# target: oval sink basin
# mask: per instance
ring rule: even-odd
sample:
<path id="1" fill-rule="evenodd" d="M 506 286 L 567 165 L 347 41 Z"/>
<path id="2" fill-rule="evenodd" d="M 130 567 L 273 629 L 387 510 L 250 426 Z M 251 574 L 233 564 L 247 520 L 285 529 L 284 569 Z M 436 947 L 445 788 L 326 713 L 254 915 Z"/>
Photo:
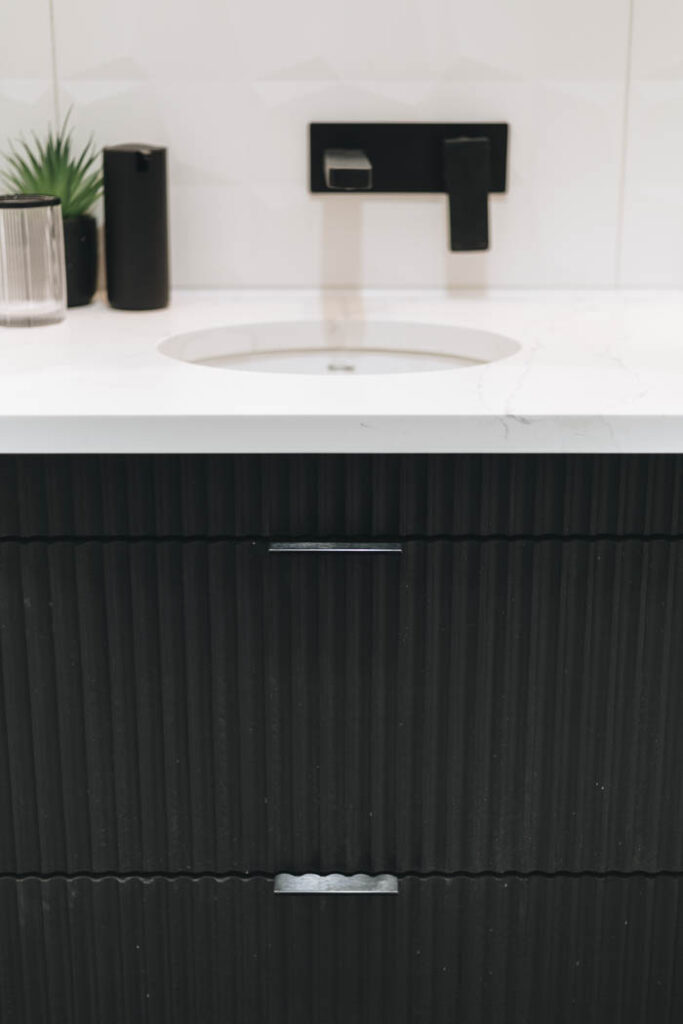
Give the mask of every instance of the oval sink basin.
<path id="1" fill-rule="evenodd" d="M 227 326 L 190 332 L 166 339 L 159 347 L 160 353 L 177 360 L 208 368 L 238 371 L 349 376 L 360 374 L 396 374 L 461 369 L 493 362 L 514 354 L 520 347 L 518 343 L 501 335 L 467 328 L 417 323 L 321 320 L 317 321 L 279 322 Z"/>

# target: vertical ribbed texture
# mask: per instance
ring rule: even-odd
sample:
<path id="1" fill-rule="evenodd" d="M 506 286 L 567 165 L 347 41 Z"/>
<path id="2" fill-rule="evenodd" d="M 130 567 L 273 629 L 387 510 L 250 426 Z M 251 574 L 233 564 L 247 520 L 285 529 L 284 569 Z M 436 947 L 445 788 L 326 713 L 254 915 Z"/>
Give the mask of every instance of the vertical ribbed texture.
<path id="1" fill-rule="evenodd" d="M 683 534 L 683 455 L 460 455 L 322 455 L 0 456 L 0 537 L 199 536 L 412 536 L 567 535 Z"/>
<path id="2" fill-rule="evenodd" d="M 0 878 L 0 1024 L 487 1024 L 680 1024 L 683 1003 L 683 541 L 618 537 L 683 534 L 683 456 L 1 456 L 0 537 L 193 537 L 181 540 L 0 542 L 0 874 L 168 873 L 166 878 Z M 276 897 L 267 878 L 182 877 L 180 873 L 253 874 L 286 871 L 401 872 L 399 897 Z M 210 537 L 409 537 L 402 555 L 268 554 L 266 543 Z M 614 539 L 448 540 L 498 535 L 610 536 Z M 538 872 L 608 872 L 605 876 L 541 877 Z M 614 877 L 636 871 L 681 873 L 679 877 Z M 421 871 L 454 875 L 419 880 Z M 536 873 L 492 878 L 492 872 Z"/>
<path id="3" fill-rule="evenodd" d="M 63 319 L 66 307 L 64 243 L 61 205 L 39 205 L 31 207 L 9 207 L 4 203 L 0 215 L 0 321 L 3 325 L 30 326 Z"/>
<path id="4" fill-rule="evenodd" d="M 273 896 L 271 880 L 201 879 L 79 879 L 0 881 L 0 1018 L 4 1024 L 241 1024 L 377 1024 L 378 1020 L 401 1024 L 547 1024 L 550 1020 L 571 1024 L 679 1024 L 683 1014 L 683 915 L 683 882 L 679 879 L 541 879 L 403 879 L 398 897 Z"/>
<path id="5" fill-rule="evenodd" d="M 506 541 L 405 542 L 403 554 L 269 554 L 263 542 L 35 543 L 0 546 L 0 872 L 36 872 L 483 871 L 683 871 L 683 541 Z"/>

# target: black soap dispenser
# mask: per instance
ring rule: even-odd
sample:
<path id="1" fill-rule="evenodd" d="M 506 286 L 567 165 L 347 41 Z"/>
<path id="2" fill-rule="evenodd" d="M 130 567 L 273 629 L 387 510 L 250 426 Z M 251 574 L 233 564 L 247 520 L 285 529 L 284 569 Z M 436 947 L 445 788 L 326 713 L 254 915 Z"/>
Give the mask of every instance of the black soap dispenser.
<path id="1" fill-rule="evenodd" d="M 149 310 L 167 307 L 169 298 L 166 148 L 133 143 L 104 148 L 103 154 L 107 287 L 109 302 L 115 308 L 129 310 Z"/>

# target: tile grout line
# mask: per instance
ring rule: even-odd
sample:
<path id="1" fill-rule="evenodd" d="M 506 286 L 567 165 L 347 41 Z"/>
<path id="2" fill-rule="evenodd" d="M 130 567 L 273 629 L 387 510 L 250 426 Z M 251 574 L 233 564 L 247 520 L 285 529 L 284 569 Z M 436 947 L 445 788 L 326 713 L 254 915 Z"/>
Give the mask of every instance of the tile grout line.
<path id="1" fill-rule="evenodd" d="M 614 285 L 617 289 L 622 287 L 622 274 L 625 202 L 627 167 L 629 151 L 629 134 L 632 76 L 634 33 L 635 0 L 629 0 L 624 96 L 622 112 L 622 137 L 619 178 L 617 193 L 617 223 L 614 274 Z"/>
<path id="2" fill-rule="evenodd" d="M 59 83 L 57 53 L 55 6 L 55 0 L 48 0 L 50 40 L 51 61 L 53 104 L 53 109 L 55 120 L 55 130 L 59 129 L 61 123 L 59 95 Z"/>

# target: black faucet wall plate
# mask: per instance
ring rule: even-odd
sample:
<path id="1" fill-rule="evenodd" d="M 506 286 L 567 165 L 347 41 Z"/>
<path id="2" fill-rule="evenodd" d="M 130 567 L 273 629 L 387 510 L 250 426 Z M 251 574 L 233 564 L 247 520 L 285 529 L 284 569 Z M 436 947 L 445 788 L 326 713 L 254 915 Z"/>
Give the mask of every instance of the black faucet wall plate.
<path id="1" fill-rule="evenodd" d="M 327 186 L 325 178 L 325 150 L 354 150 L 364 152 L 372 166 L 371 186 L 364 185 L 363 192 L 390 193 L 444 193 L 449 191 L 444 172 L 444 144 L 449 139 L 488 139 L 490 147 L 489 192 L 506 192 L 508 127 L 505 123 L 400 123 L 314 123 L 309 126 L 310 172 L 310 189 L 312 193 L 354 191 Z"/>

